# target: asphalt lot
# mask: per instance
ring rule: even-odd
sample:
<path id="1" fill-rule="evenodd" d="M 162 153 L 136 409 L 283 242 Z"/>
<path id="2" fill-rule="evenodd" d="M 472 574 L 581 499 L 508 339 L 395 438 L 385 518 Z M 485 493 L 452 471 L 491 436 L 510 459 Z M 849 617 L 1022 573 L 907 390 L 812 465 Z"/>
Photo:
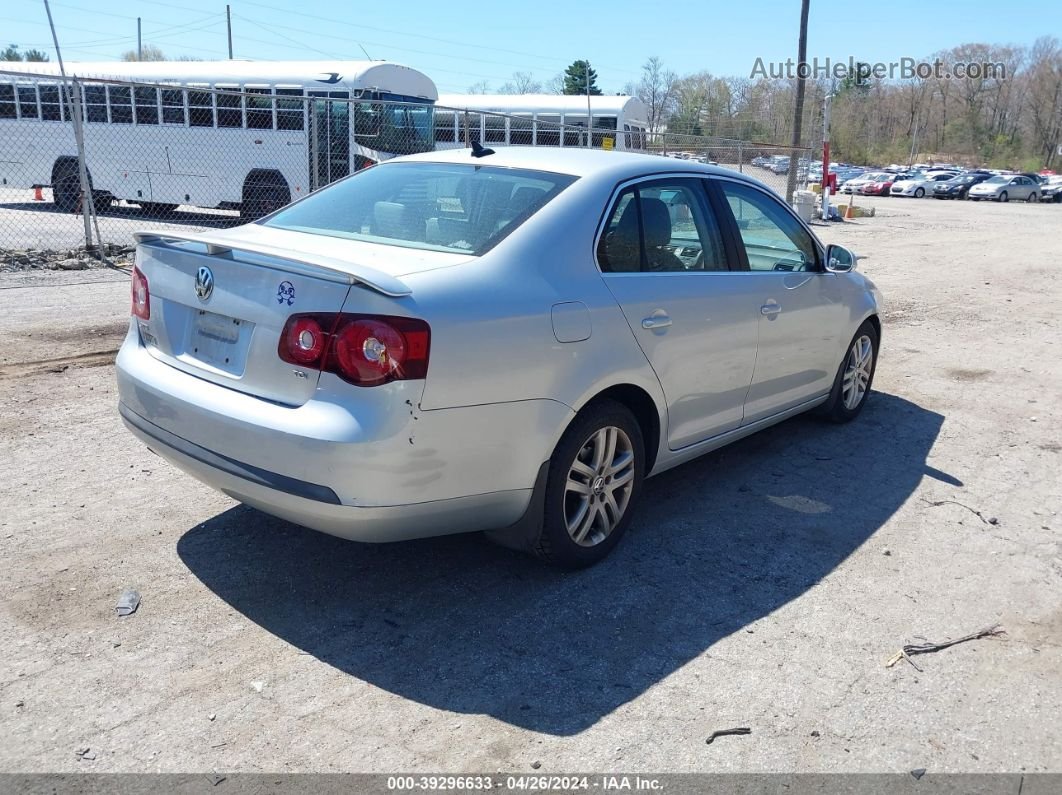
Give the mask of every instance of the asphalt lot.
<path id="1" fill-rule="evenodd" d="M 819 228 L 824 240 L 851 245 L 887 298 L 883 347 L 872 399 L 858 422 L 838 427 L 801 417 L 649 481 L 631 533 L 608 561 L 587 572 L 562 574 L 470 535 L 376 547 L 339 541 L 244 509 L 171 468 L 134 441 L 118 421 L 112 359 L 126 327 L 129 288 L 124 274 L 109 270 L 0 274 L 0 505 L 0 648 L 0 771 L 428 771 L 887 772 L 1062 772 L 1062 477 L 1061 208 L 868 198 L 878 216 Z M 905 643 L 963 635 L 999 623 L 1007 636 L 973 641 L 887 668 L 884 663 Z M 144 600 L 134 616 L 116 618 L 113 604 L 126 586 L 138 589 Z M 752 735 L 704 742 L 714 730 L 750 726 Z"/>

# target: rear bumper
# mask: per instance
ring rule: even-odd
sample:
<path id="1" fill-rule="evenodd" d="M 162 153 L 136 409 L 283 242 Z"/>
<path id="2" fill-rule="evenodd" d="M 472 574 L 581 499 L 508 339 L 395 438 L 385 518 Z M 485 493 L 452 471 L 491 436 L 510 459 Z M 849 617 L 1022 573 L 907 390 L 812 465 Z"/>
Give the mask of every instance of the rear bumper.
<path id="1" fill-rule="evenodd" d="M 341 537 L 366 541 L 389 541 L 495 528 L 515 523 L 527 509 L 538 472 L 574 413 L 565 405 L 548 399 L 425 411 L 418 410 L 420 386 L 401 381 L 371 390 L 348 387 L 330 392 L 323 382 L 316 397 L 300 407 L 280 406 L 192 376 L 155 359 L 141 344 L 134 329 L 117 357 L 117 373 L 122 417 L 129 429 L 151 449 L 187 473 L 238 500 L 276 516 Z"/>
<path id="2" fill-rule="evenodd" d="M 193 477 L 239 501 L 273 516 L 319 531 L 350 540 L 373 543 L 390 542 L 457 533 L 494 529 L 516 523 L 528 508 L 533 490 L 515 490 L 395 506 L 359 507 L 339 504 L 337 495 L 325 486 L 297 481 L 228 459 L 223 469 L 210 451 L 174 436 L 138 417 L 125 406 L 120 406 L 122 418 L 131 432 L 157 454 Z M 237 467 L 246 470 L 244 474 L 237 474 Z M 253 471 L 253 476 L 248 478 L 246 471 Z"/>

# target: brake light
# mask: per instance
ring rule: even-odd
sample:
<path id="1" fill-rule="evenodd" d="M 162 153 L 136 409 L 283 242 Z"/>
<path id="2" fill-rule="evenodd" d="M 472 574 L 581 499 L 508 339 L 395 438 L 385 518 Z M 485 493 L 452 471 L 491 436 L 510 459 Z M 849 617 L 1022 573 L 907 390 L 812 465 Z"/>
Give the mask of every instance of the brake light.
<path id="1" fill-rule="evenodd" d="M 142 320 L 150 320 L 150 296 L 148 282 L 145 275 L 134 265 L 131 280 L 131 314 Z"/>
<path id="2" fill-rule="evenodd" d="M 412 380 L 426 378 L 430 344 L 430 326 L 423 320 L 402 317 L 337 313 L 293 314 L 286 323 L 279 340 L 278 353 L 281 359 L 288 363 L 334 373 L 347 382 L 359 386 L 376 386 L 396 380 Z"/>

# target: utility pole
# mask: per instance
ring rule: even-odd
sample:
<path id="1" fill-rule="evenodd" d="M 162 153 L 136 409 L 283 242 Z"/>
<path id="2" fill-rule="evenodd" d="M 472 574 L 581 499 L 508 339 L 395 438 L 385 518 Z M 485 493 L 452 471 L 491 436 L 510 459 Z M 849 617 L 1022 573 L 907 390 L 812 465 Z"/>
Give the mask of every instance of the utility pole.
<path id="1" fill-rule="evenodd" d="M 228 44 L 228 59 L 233 59 L 232 35 L 231 16 L 231 6 L 227 4 L 226 7 L 227 34 Z"/>
<path id="2" fill-rule="evenodd" d="M 142 61 L 142 21 L 139 16 L 137 19 L 137 62 Z"/>
<path id="3" fill-rule="evenodd" d="M 801 139 L 803 111 L 806 79 L 802 75 L 807 68 L 807 31 L 810 0 L 802 0 L 799 37 L 798 44 L 798 67 L 790 162 L 787 179 L 786 198 L 787 203 L 792 203 L 796 182 L 797 172 L 799 168 L 799 148 Z"/>
<path id="4" fill-rule="evenodd" d="M 587 101 L 588 116 L 587 139 L 587 148 L 591 148 L 592 130 L 593 120 L 591 106 L 590 81 L 590 63 L 588 59 L 584 61 L 585 67 L 585 82 Z"/>
<path id="5" fill-rule="evenodd" d="M 831 102 L 834 94 L 827 94 L 824 98 L 823 123 L 823 144 L 822 167 L 822 220 L 829 221 L 830 176 L 829 168 L 830 158 L 830 134 L 829 130 Z"/>

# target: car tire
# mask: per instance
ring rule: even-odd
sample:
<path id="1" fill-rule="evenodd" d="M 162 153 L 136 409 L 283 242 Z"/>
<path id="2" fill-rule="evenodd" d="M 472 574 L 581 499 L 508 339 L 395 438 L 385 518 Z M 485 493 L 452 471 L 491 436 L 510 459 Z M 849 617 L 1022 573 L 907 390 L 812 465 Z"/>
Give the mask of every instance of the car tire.
<path id="1" fill-rule="evenodd" d="M 998 200 L 1002 203 L 1007 203 L 1009 199 L 1008 192 L 1004 191 L 1000 193 Z"/>
<path id="2" fill-rule="evenodd" d="M 873 323 L 868 320 L 863 323 L 856 332 L 846 350 L 844 358 L 838 368 L 830 395 L 819 411 L 820 415 L 833 422 L 842 423 L 854 420 L 862 410 L 870 393 L 878 357 L 879 335 Z M 869 343 L 869 360 L 866 359 L 866 347 Z"/>
<path id="3" fill-rule="evenodd" d="M 1040 197 L 1034 192 L 1029 194 L 1027 198 L 1027 203 L 1038 203 Z"/>
<path id="4" fill-rule="evenodd" d="M 920 198 L 924 197 L 925 193 L 924 189 L 920 188 L 917 188 L 914 193 L 914 197 L 916 198 Z"/>
<path id="5" fill-rule="evenodd" d="M 583 409 L 562 436 L 550 460 L 546 485 L 541 530 L 532 548 L 537 556 L 560 568 L 577 569 L 588 567 L 604 559 L 620 541 L 630 522 L 644 480 L 646 459 L 642 432 L 633 414 L 621 403 L 603 399 Z M 619 485 L 613 479 L 624 478 Z"/>

